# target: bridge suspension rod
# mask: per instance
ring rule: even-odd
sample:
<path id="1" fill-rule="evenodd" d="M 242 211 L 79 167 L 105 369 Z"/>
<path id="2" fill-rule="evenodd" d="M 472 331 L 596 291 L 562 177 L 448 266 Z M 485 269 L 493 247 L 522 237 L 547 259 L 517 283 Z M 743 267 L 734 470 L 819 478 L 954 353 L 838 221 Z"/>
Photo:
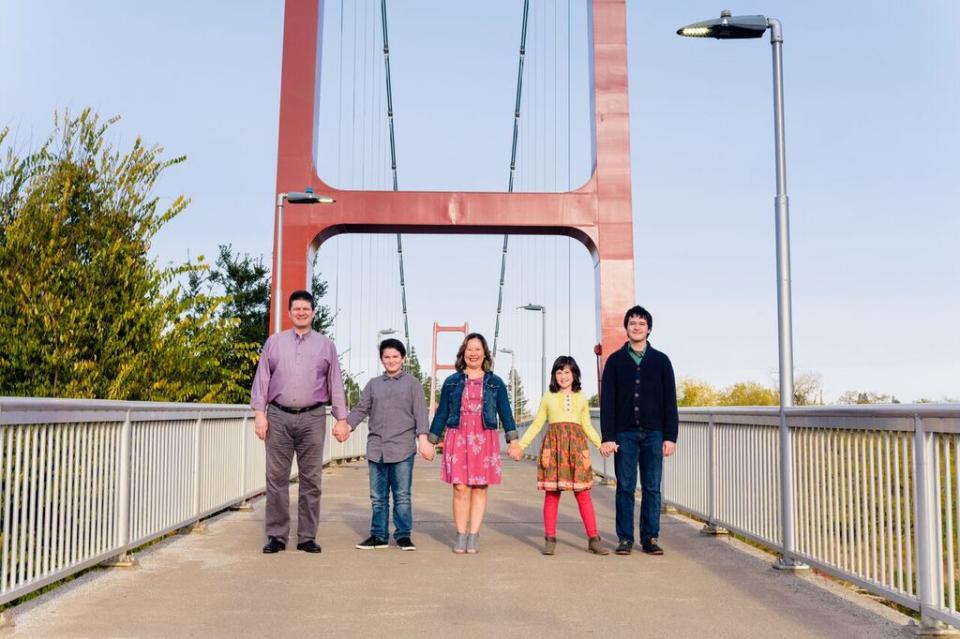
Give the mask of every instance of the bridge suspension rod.
<path id="1" fill-rule="evenodd" d="M 518 144 L 518 139 L 521 110 L 521 102 L 523 82 L 523 73 L 526 50 L 526 42 L 529 12 L 529 0 L 524 1 L 517 79 L 510 165 L 508 187 L 508 192 L 513 194 Z M 509 237 L 506 233 L 503 238 L 498 299 L 492 355 L 495 361 L 498 351 L 498 341 L 501 322 L 503 294 Z"/>
<path id="2" fill-rule="evenodd" d="M 393 191 L 398 191 L 398 182 L 393 105 L 392 96 L 392 87 L 389 48 L 387 13 L 386 0 L 381 0 L 381 18 L 383 45 L 387 107 L 387 115 L 389 130 L 390 152 Z M 401 234 L 397 232 L 396 236 L 401 296 L 401 308 L 403 317 L 405 341 L 408 347 L 411 346 L 405 286 L 405 282 L 402 239 Z"/>

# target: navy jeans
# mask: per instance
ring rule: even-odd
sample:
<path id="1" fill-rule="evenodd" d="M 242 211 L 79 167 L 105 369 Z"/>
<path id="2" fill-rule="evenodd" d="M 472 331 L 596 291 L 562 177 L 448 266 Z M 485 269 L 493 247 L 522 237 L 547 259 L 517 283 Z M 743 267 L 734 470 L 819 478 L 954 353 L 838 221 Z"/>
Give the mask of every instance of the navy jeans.
<path id="1" fill-rule="evenodd" d="M 370 494 L 372 506 L 371 535 L 383 539 L 389 539 L 389 493 L 393 494 L 393 518 L 395 530 L 394 539 L 410 538 L 412 525 L 411 486 L 415 454 L 402 461 L 393 463 L 368 461 Z"/>
<path id="2" fill-rule="evenodd" d="M 662 448 L 663 442 L 663 432 L 653 430 L 632 430 L 619 432 L 615 438 L 619 448 L 615 454 L 616 494 L 616 530 L 619 541 L 634 542 L 634 522 L 635 496 L 638 474 L 638 469 L 641 489 L 640 540 L 658 537 L 659 532 L 661 501 L 661 483 L 663 460 Z"/>

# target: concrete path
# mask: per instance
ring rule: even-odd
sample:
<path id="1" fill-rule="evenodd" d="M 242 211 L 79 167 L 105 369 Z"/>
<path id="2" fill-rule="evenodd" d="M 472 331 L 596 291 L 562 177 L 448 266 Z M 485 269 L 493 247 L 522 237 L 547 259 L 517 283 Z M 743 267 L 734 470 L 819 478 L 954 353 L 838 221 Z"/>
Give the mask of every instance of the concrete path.
<path id="1" fill-rule="evenodd" d="M 801 578 L 770 569 L 771 558 L 727 539 L 700 537 L 697 526 L 681 518 L 664 516 L 661 537 L 666 556 L 595 556 L 586 552 L 584 535 L 572 496 L 562 498 L 558 553 L 551 558 L 539 555 L 542 539 L 541 494 L 536 491 L 534 465 L 504 460 L 504 485 L 491 489 L 489 509 L 481 537 L 481 553 L 471 557 L 451 554 L 450 488 L 439 480 L 439 464 L 417 461 L 414 486 L 416 552 L 353 549 L 369 530 L 369 507 L 366 465 L 361 462 L 325 470 L 318 556 L 290 550 L 272 556 L 262 555 L 263 501 L 255 502 L 255 512 L 225 514 L 208 521 L 208 533 L 174 537 L 139 554 L 139 568 L 96 571 L 12 611 L 16 627 L 0 631 L 0 637 L 377 637 L 383 639 L 411 637 L 712 637 L 811 637 L 876 638 L 909 636 L 908 619 L 862 597 L 852 595 L 818 577 Z M 603 537 L 613 542 L 613 488 L 598 486 L 593 490 Z"/>

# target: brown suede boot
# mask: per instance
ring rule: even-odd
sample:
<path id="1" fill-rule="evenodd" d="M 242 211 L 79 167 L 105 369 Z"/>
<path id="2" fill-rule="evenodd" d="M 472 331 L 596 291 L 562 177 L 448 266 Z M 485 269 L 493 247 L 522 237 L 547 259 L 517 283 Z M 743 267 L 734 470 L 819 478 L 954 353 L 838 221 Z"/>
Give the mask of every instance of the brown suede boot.
<path id="1" fill-rule="evenodd" d="M 599 555 L 608 555 L 610 551 L 603 547 L 601 538 L 598 536 L 588 537 L 588 550 L 593 553 Z"/>

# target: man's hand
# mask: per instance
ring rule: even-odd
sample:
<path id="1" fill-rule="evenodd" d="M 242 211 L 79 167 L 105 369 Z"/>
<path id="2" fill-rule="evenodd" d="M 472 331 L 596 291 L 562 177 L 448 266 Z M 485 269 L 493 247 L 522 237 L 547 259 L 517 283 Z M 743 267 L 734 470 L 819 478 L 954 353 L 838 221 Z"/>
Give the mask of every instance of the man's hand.
<path id="1" fill-rule="evenodd" d="M 269 424 L 265 414 L 263 411 L 255 411 L 255 433 L 258 438 L 264 441 L 269 427 Z"/>
<path id="2" fill-rule="evenodd" d="M 434 458 L 436 449 L 434 445 L 430 443 L 426 434 L 418 436 L 418 448 L 421 455 L 426 461 L 432 461 Z"/>
<path id="3" fill-rule="evenodd" d="M 667 457 L 671 456 L 675 453 L 676 449 L 676 443 L 671 441 L 664 441 L 662 449 L 663 457 Z"/>
<path id="4" fill-rule="evenodd" d="M 347 441 L 351 433 L 350 425 L 345 420 L 338 420 L 333 429 L 333 435 L 338 442 L 342 443 Z"/>
<path id="5" fill-rule="evenodd" d="M 617 443 L 612 441 L 602 442 L 600 449 L 601 455 L 604 457 L 609 457 L 617 451 L 619 447 Z"/>

